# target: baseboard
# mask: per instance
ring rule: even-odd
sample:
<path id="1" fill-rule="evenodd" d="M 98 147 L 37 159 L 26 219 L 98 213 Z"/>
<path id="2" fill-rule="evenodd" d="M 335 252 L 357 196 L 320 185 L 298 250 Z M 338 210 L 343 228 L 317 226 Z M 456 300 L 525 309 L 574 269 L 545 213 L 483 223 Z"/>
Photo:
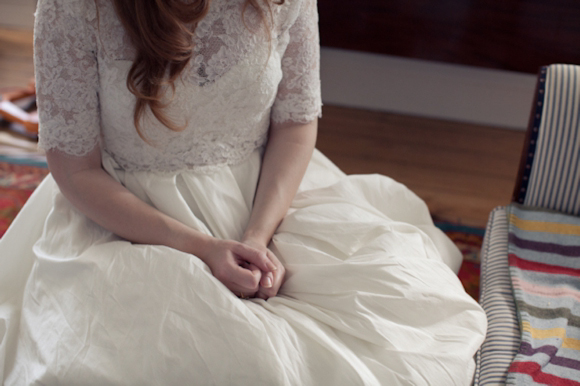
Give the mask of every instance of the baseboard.
<path id="1" fill-rule="evenodd" d="M 33 28 L 34 24 L 35 0 L 0 0 L 0 26 L 5 27 L 22 28 L 26 28 L 28 29 Z"/>
<path id="2" fill-rule="evenodd" d="M 417 60 L 322 47 L 321 53 L 322 101 L 328 104 L 413 115 L 523 130 L 527 127 L 536 81 L 536 75 L 473 67 Z"/>

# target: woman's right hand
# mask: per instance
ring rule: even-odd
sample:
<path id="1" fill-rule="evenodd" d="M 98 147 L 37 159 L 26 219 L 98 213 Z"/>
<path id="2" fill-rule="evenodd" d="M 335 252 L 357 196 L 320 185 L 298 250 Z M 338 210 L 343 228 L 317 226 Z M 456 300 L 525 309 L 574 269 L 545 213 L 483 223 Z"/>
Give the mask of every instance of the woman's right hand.
<path id="1" fill-rule="evenodd" d="M 277 268 L 274 272 L 262 272 L 260 282 L 260 286 L 257 293 L 253 296 L 266 300 L 277 295 L 279 290 L 285 279 L 285 268 L 275 254 L 264 244 L 250 238 L 244 238 L 242 241 L 244 244 L 254 248 L 266 254 L 270 260 Z M 256 266 L 250 266 L 249 269 L 256 269 Z"/>
<path id="2" fill-rule="evenodd" d="M 64 196 L 80 211 L 104 228 L 133 243 L 157 245 L 165 245 L 200 257 L 210 268 L 213 274 L 217 278 L 229 289 L 238 296 L 253 296 L 257 293 L 262 274 L 276 270 L 276 266 L 271 262 L 266 253 L 255 248 L 232 240 L 220 240 L 192 229 L 175 219 L 166 215 L 144 202 L 111 177 L 101 166 L 101 149 L 97 146 L 83 157 L 72 157 L 57 150 L 47 151 L 47 160 L 52 174 Z"/>
<path id="3" fill-rule="evenodd" d="M 253 297 L 258 291 L 262 274 L 275 271 L 277 268 L 268 257 L 266 253 L 250 246 L 233 240 L 227 240 L 213 239 L 202 259 L 209 267 L 213 275 L 219 280 L 231 291 L 239 297 Z"/>

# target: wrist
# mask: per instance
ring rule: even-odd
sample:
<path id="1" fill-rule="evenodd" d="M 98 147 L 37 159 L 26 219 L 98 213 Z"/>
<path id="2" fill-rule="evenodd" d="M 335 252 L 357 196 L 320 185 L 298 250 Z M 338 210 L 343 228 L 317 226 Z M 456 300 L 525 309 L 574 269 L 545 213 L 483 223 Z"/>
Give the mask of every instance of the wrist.
<path id="1" fill-rule="evenodd" d="M 207 264 L 208 263 L 207 259 L 210 254 L 210 252 L 215 246 L 215 245 L 219 240 L 211 236 L 200 233 L 197 237 L 193 237 L 189 238 L 188 242 L 189 246 L 188 249 L 188 253 L 195 255 Z"/>
<path id="2" fill-rule="evenodd" d="M 211 236 L 194 230 L 190 228 L 187 228 L 173 233 L 174 244 L 175 242 L 174 248 L 186 253 L 191 254 L 196 256 L 205 262 L 210 250 L 212 249 L 217 239 Z"/>
<path id="3" fill-rule="evenodd" d="M 261 232 L 254 230 L 246 230 L 240 242 L 246 243 L 257 244 L 262 246 L 267 247 L 271 239 L 271 235 L 264 233 L 266 232 Z"/>

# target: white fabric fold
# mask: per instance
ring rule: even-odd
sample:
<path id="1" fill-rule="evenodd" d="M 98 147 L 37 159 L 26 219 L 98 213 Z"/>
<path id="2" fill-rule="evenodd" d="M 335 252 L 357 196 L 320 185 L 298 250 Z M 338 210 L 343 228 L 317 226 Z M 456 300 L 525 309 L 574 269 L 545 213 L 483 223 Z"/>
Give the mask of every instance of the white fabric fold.
<path id="1" fill-rule="evenodd" d="M 299 191 L 270 246 L 287 268 L 287 278 L 278 296 L 267 300 L 240 300 L 218 281 L 198 258 L 164 246 L 136 245 L 115 236 L 83 216 L 62 196 L 50 176 L 43 182 L 0 243 L 0 371 L 6 385 L 39 383 L 46 384 L 143 384 L 399 385 L 468 385 L 473 374 L 473 356 L 485 336 L 486 318 L 478 304 L 466 294 L 453 270 L 462 258 L 451 242 L 434 227 L 425 204 L 401 184 L 382 176 L 345 176 L 329 161 L 316 151 Z M 104 168 L 144 201 L 190 226 L 220 238 L 239 239 L 248 220 L 260 166 L 260 155 L 257 151 L 243 163 L 206 173 L 186 171 L 169 174 L 124 171 L 105 155 Z M 42 217 L 46 224 L 28 225 Z"/>

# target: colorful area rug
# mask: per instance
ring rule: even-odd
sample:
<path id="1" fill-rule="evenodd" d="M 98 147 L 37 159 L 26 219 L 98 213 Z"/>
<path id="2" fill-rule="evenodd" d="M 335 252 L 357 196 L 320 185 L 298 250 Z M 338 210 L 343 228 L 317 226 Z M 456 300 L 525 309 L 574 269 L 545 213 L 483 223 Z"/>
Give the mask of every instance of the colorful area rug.
<path id="1" fill-rule="evenodd" d="M 10 224 L 34 190 L 48 173 L 48 169 L 26 165 L 0 162 L 0 237 L 4 234 Z"/>
<path id="2" fill-rule="evenodd" d="M 26 165 L 0 162 L 0 237 L 4 234 L 10 224 L 37 186 L 48 173 L 48 169 Z M 480 264 L 479 256 L 483 238 L 484 229 L 468 227 L 451 223 L 436 221 L 436 225 L 446 233 L 460 249 L 464 257 L 459 274 L 460 279 L 468 293 L 477 300 L 479 295 L 479 286 Z"/>
<path id="3" fill-rule="evenodd" d="M 480 272 L 480 254 L 483 238 L 485 232 L 484 228 L 471 227 L 447 222 L 435 221 L 435 225 L 443 231 L 457 246 L 463 255 L 463 262 L 460 268 L 458 275 L 467 293 L 471 295 L 475 300 L 479 300 Z"/>

